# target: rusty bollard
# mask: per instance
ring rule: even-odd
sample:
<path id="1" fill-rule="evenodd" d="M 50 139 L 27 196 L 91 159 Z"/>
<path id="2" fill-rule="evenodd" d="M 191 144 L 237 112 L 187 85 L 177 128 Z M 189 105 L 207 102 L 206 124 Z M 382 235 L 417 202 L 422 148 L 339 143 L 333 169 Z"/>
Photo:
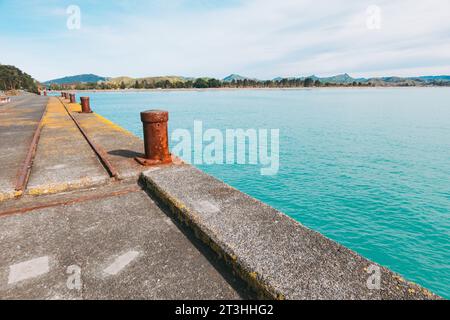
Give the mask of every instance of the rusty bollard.
<path id="1" fill-rule="evenodd" d="M 145 158 L 135 158 L 142 165 L 149 166 L 172 163 L 172 157 L 169 151 L 168 136 L 168 122 L 169 116 L 167 111 L 155 110 L 141 112 L 141 119 L 143 123 L 145 154 Z"/>
<path id="2" fill-rule="evenodd" d="M 76 103 L 76 95 L 74 94 L 70 94 L 70 103 Z"/>
<path id="3" fill-rule="evenodd" d="M 88 97 L 80 97 L 81 103 L 82 114 L 83 113 L 92 113 L 90 106 L 90 98 Z"/>

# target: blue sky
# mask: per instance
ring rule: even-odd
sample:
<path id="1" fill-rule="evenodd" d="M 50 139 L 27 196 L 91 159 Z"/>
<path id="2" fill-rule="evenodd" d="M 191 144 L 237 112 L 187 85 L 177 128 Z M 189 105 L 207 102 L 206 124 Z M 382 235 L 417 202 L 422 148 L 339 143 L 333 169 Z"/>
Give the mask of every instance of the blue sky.
<path id="1" fill-rule="evenodd" d="M 93 0 L 89 1 L 25 0 L 0 0 L 0 63 L 16 65 L 41 81 L 68 75 L 91 73 L 107 76 L 119 76 L 126 75 L 135 77 L 163 75 L 208 76 L 221 78 L 233 73 L 266 79 L 282 76 L 318 75 L 323 76 L 347 72 L 356 77 L 389 75 L 410 76 L 417 75 L 450 74 L 450 1 L 446 0 L 251 0 Z M 72 30 L 67 27 L 67 8 L 72 5 L 79 6 L 81 14 L 81 28 Z"/>

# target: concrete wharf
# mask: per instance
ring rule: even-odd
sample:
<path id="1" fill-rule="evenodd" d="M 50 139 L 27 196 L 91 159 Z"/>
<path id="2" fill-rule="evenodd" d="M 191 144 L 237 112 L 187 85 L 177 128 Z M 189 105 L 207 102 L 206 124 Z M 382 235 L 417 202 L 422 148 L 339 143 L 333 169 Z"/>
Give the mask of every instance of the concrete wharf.
<path id="1" fill-rule="evenodd" d="M 5 299 L 333 299 L 439 299 L 424 288 L 408 282 L 398 275 L 309 229 L 285 215 L 189 165 L 180 162 L 144 167 L 134 159 L 146 157 L 143 140 L 95 113 L 82 113 L 81 105 L 65 98 L 29 95 L 16 96 L 0 107 L 0 298 Z M 368 286 L 372 268 L 378 269 L 381 277 L 379 290 Z"/>

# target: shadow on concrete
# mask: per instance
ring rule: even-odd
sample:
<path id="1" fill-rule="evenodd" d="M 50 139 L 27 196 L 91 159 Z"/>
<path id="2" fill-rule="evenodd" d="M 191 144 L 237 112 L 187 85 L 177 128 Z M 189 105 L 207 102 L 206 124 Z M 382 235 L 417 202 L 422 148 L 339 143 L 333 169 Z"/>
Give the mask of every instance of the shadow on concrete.
<path id="1" fill-rule="evenodd" d="M 133 159 L 137 157 L 145 157 L 145 155 L 141 153 L 130 150 L 115 150 L 108 152 L 108 154 L 121 157 Z"/>
<path id="2" fill-rule="evenodd" d="M 207 246 L 199 239 L 195 235 L 191 229 L 180 223 L 180 221 L 173 215 L 168 207 L 162 203 L 147 190 L 140 180 L 139 185 L 143 190 L 155 203 L 172 221 L 177 227 L 191 242 L 199 251 L 221 275 L 225 280 L 239 295 L 244 300 L 257 300 L 258 297 L 255 291 L 245 282 L 239 277 L 234 274 L 232 268 L 227 265 L 212 249 Z"/>

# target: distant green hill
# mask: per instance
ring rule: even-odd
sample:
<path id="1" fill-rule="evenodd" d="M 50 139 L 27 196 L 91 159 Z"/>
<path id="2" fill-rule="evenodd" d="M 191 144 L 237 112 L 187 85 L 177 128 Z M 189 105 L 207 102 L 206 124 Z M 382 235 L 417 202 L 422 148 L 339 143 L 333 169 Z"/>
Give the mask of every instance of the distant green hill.
<path id="1" fill-rule="evenodd" d="M 223 79 L 224 82 L 240 81 L 247 80 L 255 80 L 257 79 L 253 79 L 236 74 L 231 74 Z"/>
<path id="2" fill-rule="evenodd" d="M 48 85 L 54 84 L 58 85 L 67 84 L 90 83 L 97 83 L 101 81 L 107 81 L 108 79 L 109 78 L 99 76 L 92 74 L 81 74 L 83 75 L 78 75 L 65 77 L 44 82 L 43 84 Z"/>
<path id="3" fill-rule="evenodd" d="M 149 84 L 155 84 L 159 82 L 169 81 L 171 83 L 181 82 L 185 82 L 186 78 L 178 76 L 161 76 L 159 77 L 152 77 L 138 78 L 124 77 L 120 77 L 112 78 L 108 79 L 108 83 L 119 85 L 123 83 L 127 86 L 133 85 L 137 80 L 139 83 L 146 82 Z"/>
<path id="4" fill-rule="evenodd" d="M 37 93 L 38 91 L 38 87 L 39 83 L 29 75 L 25 73 L 16 67 L 9 65 L 0 65 L 0 91 L 19 90 L 25 90 L 30 92 Z"/>
<path id="5" fill-rule="evenodd" d="M 325 82 L 339 84 L 349 84 L 355 82 L 364 82 L 365 79 L 357 79 L 353 78 L 349 75 L 346 73 L 344 74 L 338 75 L 330 77 L 322 78 L 318 78 L 320 82 Z"/>
<path id="6" fill-rule="evenodd" d="M 442 75 L 438 76 L 423 76 L 416 78 L 418 79 L 429 82 L 438 81 L 446 81 L 450 82 L 450 76 L 446 75 Z"/>

